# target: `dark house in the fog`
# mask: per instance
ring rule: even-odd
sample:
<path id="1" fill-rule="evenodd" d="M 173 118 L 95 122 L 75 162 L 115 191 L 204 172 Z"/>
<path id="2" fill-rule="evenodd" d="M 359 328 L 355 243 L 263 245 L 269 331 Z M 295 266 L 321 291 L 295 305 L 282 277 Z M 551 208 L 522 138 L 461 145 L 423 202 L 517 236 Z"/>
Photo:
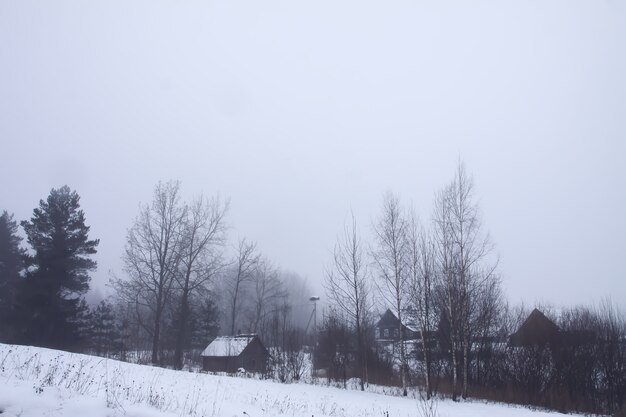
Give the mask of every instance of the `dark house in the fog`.
<path id="1" fill-rule="evenodd" d="M 375 327 L 375 338 L 378 343 L 392 343 L 401 340 L 399 327 L 400 321 L 390 309 L 387 309 L 378 322 Z M 418 338 L 419 334 L 416 328 L 413 326 L 402 324 L 402 330 L 404 333 L 404 340 L 412 340 Z"/>
<path id="2" fill-rule="evenodd" d="M 559 347 L 583 345 L 595 342 L 596 336 L 594 332 L 586 330 L 571 330 L 563 331 L 551 320 L 544 315 L 541 311 L 535 308 L 517 331 L 509 337 L 509 345 L 515 347 L 546 346 Z"/>
<path id="3" fill-rule="evenodd" d="M 218 337 L 210 343 L 201 355 L 203 360 L 203 370 L 213 372 L 222 372 L 235 373 L 241 368 L 249 372 L 265 372 L 267 369 L 267 363 L 270 356 L 268 351 L 256 334 L 242 334 L 235 336 L 224 336 Z"/>
<path id="4" fill-rule="evenodd" d="M 516 347 L 541 346 L 553 343 L 558 339 L 559 333 L 559 329 L 557 325 L 540 311 L 538 309 L 534 309 L 518 330 L 509 337 L 509 345 Z"/>

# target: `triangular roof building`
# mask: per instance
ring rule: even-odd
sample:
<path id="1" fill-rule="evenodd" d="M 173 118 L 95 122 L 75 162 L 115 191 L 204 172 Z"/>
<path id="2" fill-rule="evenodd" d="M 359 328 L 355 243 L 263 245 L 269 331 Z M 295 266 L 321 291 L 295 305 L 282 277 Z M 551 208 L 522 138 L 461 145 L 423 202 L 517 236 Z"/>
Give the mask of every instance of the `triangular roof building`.
<path id="1" fill-rule="evenodd" d="M 535 308 L 524 322 L 515 333 L 510 336 L 509 340 L 510 346 L 525 346 L 544 345 L 555 342 L 559 335 L 559 327 L 551 320 L 545 316 L 542 312 Z"/>

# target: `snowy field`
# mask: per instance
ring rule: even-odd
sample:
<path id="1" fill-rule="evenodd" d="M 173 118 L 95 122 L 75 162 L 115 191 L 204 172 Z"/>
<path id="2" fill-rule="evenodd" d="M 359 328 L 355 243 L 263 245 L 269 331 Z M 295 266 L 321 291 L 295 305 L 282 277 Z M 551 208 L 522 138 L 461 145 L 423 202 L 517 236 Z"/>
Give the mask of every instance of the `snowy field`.
<path id="1" fill-rule="evenodd" d="M 117 416 L 150 417 L 177 416 L 249 416 L 275 416 L 398 417 L 423 415 L 418 400 L 366 392 L 303 384 L 282 384 L 269 381 L 177 371 L 40 348 L 0 344 L 0 413 L 2 417 L 58 416 L 63 417 L 85 416 L 94 417 Z M 471 416 L 556 417 L 556 413 L 540 412 L 518 407 L 474 402 L 454 403 L 449 400 L 436 403 L 438 416 L 459 417 Z"/>

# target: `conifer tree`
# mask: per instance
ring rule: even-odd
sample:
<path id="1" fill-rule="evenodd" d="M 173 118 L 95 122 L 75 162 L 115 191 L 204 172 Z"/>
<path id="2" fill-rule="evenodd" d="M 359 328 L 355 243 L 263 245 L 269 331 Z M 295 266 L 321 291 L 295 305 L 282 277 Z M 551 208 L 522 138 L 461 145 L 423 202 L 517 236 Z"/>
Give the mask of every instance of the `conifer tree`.
<path id="1" fill-rule="evenodd" d="M 90 337 L 91 341 L 90 345 L 96 355 L 107 356 L 118 351 L 121 344 L 121 337 L 118 324 L 117 324 L 112 304 L 103 299 L 91 313 Z"/>
<path id="2" fill-rule="evenodd" d="M 88 235 L 90 228 L 85 225 L 85 215 L 79 204 L 80 196 L 66 185 L 58 189 L 52 189 L 46 201 L 41 200 L 38 208 L 34 209 L 32 219 L 21 223 L 26 233 L 28 242 L 32 247 L 34 254 L 28 258 L 28 271 L 22 294 L 23 318 L 26 331 L 23 342 L 42 346 L 67 349 L 75 349 L 80 341 L 81 335 L 81 323 L 85 308 L 83 297 L 89 288 L 89 272 L 96 269 L 96 262 L 89 257 L 95 254 L 99 240 L 89 240 Z"/>
<path id="3" fill-rule="evenodd" d="M 24 265 L 25 250 L 20 247 L 21 237 L 17 234 L 18 226 L 11 215 L 5 210 L 0 217 L 0 341 L 5 342 L 12 342 L 17 334 L 16 323 L 16 297 Z"/>

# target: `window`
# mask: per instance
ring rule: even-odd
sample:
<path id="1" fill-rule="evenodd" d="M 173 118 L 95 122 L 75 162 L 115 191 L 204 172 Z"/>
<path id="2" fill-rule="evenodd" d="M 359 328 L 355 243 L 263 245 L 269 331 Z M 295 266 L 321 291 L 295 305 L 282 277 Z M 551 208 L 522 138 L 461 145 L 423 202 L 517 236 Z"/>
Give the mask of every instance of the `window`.
<path id="1" fill-rule="evenodd" d="M 395 337 L 399 337 L 399 331 L 396 327 L 396 329 L 394 329 L 394 335 Z"/>
<path id="2" fill-rule="evenodd" d="M 384 329 L 384 337 L 389 337 L 389 329 Z"/>
<path id="3" fill-rule="evenodd" d="M 380 338 L 380 332 L 379 328 L 376 328 L 375 331 L 375 338 L 378 338 L 376 339 Z"/>

